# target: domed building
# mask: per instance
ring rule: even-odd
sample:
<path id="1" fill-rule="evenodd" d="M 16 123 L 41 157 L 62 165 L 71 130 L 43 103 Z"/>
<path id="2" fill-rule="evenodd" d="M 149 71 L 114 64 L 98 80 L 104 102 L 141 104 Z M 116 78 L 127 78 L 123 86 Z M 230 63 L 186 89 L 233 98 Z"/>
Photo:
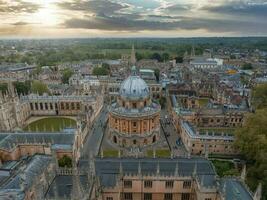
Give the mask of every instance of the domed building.
<path id="1" fill-rule="evenodd" d="M 160 136 L 160 125 L 159 121 L 160 115 L 160 105 L 156 103 L 151 101 L 149 87 L 143 79 L 138 76 L 137 71 L 133 66 L 131 75 L 127 79 L 123 81 L 120 88 L 119 95 L 116 103 L 111 104 L 109 111 L 109 139 L 114 143 L 122 147 L 143 147 L 155 143 L 159 140 Z"/>

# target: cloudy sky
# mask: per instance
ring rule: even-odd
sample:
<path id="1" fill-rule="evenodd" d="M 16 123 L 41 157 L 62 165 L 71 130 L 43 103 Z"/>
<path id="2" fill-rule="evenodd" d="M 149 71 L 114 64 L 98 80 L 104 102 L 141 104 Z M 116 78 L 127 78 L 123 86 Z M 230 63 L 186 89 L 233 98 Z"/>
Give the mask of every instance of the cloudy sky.
<path id="1" fill-rule="evenodd" d="M 267 0 L 0 0 L 0 37 L 179 37 L 232 36 L 267 36 Z"/>

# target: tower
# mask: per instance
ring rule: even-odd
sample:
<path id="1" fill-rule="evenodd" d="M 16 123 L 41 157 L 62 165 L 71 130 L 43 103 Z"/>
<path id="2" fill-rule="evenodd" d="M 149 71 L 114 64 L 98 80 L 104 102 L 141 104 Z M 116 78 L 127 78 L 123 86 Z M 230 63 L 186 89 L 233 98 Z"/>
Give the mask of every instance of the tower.
<path id="1" fill-rule="evenodd" d="M 194 45 L 192 45 L 191 54 L 191 58 L 192 60 L 195 56 L 195 49 Z"/>
<path id="2" fill-rule="evenodd" d="M 129 64 L 134 65 L 136 64 L 136 58 L 134 45 L 132 45 L 131 58 L 131 63 Z"/>

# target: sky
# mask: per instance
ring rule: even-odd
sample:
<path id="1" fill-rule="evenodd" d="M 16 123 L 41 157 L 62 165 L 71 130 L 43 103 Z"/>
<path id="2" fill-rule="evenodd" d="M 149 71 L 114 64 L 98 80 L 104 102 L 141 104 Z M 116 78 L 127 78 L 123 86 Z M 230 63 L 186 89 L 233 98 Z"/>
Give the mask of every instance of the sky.
<path id="1" fill-rule="evenodd" d="M 186 37 L 206 37 L 213 36 L 217 37 L 226 36 L 267 36 L 267 0 L 0 0 L 0 38 L 56 38 L 79 37 Z"/>

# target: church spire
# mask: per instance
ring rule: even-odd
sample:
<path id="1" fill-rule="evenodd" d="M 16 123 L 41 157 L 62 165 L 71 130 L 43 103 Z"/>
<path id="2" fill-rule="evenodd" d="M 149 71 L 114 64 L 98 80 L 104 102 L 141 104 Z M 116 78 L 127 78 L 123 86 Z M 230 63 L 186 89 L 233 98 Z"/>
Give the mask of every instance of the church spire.
<path id="1" fill-rule="evenodd" d="M 131 65 L 135 65 L 136 63 L 136 58 L 134 45 L 132 45 L 131 58 Z"/>
<path id="2" fill-rule="evenodd" d="M 73 171 L 72 180 L 73 186 L 72 184 L 71 199 L 74 200 L 79 200 L 84 199 L 84 195 L 82 185 L 81 185 L 79 172 L 77 167 L 75 161 L 73 161 Z"/>
<path id="3" fill-rule="evenodd" d="M 195 57 L 195 49 L 194 45 L 192 45 L 191 54 L 191 59 Z"/>

